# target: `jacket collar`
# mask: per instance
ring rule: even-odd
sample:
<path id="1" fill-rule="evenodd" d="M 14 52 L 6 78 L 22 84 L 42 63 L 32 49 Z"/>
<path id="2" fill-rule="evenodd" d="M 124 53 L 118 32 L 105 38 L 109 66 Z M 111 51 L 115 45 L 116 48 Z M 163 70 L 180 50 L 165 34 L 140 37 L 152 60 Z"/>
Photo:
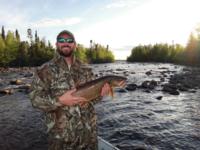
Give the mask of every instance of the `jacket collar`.
<path id="1" fill-rule="evenodd" d="M 71 65 L 69 66 L 65 60 L 63 56 L 62 56 L 56 51 L 55 55 L 53 59 L 53 60 L 57 65 L 65 70 L 67 68 L 69 71 L 71 67 L 72 68 L 80 65 L 81 63 L 81 61 L 76 58 L 74 54 L 73 57 L 73 61 Z"/>

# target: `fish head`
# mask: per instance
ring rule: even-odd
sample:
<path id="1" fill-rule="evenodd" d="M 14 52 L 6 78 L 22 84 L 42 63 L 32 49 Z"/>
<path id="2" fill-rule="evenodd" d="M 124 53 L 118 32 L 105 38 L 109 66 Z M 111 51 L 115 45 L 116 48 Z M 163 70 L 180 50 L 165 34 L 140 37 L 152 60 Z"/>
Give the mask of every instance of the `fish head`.
<path id="1" fill-rule="evenodd" d="M 124 87 L 125 83 L 125 81 L 128 79 L 126 77 L 120 76 L 113 76 L 110 81 L 110 85 L 113 87 Z"/>

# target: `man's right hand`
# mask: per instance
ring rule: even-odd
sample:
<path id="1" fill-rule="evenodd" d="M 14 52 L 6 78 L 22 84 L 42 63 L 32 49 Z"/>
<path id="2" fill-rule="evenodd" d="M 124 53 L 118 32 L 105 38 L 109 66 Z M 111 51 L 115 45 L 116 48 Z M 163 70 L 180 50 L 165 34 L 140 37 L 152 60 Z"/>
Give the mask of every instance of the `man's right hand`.
<path id="1" fill-rule="evenodd" d="M 67 106 L 72 106 L 77 104 L 81 104 L 80 105 L 86 102 L 87 100 L 85 98 L 81 97 L 78 97 L 71 95 L 77 90 L 75 89 L 71 90 L 69 90 L 63 94 L 63 95 L 58 98 L 60 103 Z"/>

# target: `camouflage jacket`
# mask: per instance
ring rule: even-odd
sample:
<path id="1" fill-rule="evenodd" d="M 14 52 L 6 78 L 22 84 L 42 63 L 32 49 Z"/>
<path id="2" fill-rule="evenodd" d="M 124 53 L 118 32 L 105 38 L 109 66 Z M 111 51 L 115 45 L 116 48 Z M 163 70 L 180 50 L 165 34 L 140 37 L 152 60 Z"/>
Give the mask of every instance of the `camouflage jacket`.
<path id="1" fill-rule="evenodd" d="M 74 88 L 79 85 L 91 80 L 93 78 L 93 74 L 91 68 L 90 68 L 76 59 L 74 61 L 69 70 L 68 66 L 63 57 L 57 54 L 50 62 L 46 63 L 36 70 L 34 79 L 32 85 L 32 90 L 30 94 L 30 98 L 33 106 L 40 109 L 44 111 L 46 115 L 45 116 L 46 124 L 50 133 L 53 134 L 54 138 L 63 140 L 65 143 L 69 143 L 69 145 L 76 146 L 80 145 L 80 149 L 87 145 L 89 143 L 97 143 L 96 126 L 96 114 L 92 102 L 88 103 L 85 107 L 81 107 L 78 105 L 70 106 L 60 106 L 56 105 L 57 98 L 63 94 L 68 90 Z"/>

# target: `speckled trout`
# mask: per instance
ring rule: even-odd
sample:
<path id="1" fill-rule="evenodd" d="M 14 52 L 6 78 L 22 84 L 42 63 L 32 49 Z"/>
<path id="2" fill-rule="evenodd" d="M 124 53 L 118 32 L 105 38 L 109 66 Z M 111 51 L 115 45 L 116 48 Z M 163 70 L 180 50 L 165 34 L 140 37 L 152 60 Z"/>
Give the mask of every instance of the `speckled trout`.
<path id="1" fill-rule="evenodd" d="M 126 78 L 121 76 L 110 75 L 108 76 L 104 76 L 99 78 L 86 83 L 76 88 L 77 90 L 71 95 L 76 96 L 84 97 L 87 101 L 90 101 L 100 97 L 101 95 L 101 91 L 103 86 L 107 83 L 110 85 L 111 89 L 109 94 L 113 97 L 113 88 L 117 87 L 121 87 L 120 83 L 123 81 L 125 82 L 126 80 Z"/>

